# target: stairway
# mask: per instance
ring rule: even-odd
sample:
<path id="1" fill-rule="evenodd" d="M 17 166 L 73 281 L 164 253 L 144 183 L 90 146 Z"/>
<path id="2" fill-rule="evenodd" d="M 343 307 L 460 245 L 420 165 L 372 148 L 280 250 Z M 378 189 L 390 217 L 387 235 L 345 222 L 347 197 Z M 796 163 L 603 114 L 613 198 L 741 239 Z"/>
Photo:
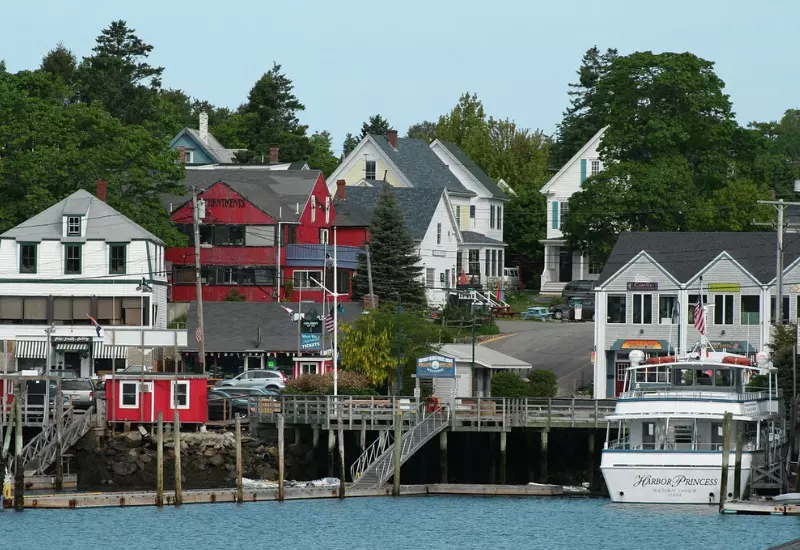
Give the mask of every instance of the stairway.
<path id="1" fill-rule="evenodd" d="M 351 476 L 354 487 L 378 487 L 386 483 L 393 476 L 393 457 L 395 444 L 392 429 L 382 432 L 379 438 L 368 447 L 351 468 Z M 401 440 L 401 464 L 405 463 L 408 459 L 428 441 L 437 434 L 446 429 L 449 424 L 449 410 L 438 410 L 425 416 L 402 435 Z"/>
<path id="2" fill-rule="evenodd" d="M 22 454 L 25 475 L 28 476 L 44 474 L 47 469 L 54 463 L 58 455 L 58 447 L 56 423 L 54 422 L 46 427 L 23 447 Z M 61 450 L 62 454 L 77 443 L 91 428 L 94 408 L 78 413 L 71 407 L 65 410 L 61 420 Z M 14 472 L 14 457 L 10 456 L 8 465 L 9 471 Z"/>

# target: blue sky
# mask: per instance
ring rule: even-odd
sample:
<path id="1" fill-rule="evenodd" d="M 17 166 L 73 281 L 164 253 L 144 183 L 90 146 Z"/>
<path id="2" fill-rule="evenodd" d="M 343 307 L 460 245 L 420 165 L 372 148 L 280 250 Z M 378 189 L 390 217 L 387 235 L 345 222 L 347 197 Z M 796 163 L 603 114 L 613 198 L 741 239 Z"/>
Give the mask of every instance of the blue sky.
<path id="1" fill-rule="evenodd" d="M 403 135 L 410 124 L 446 113 L 465 91 L 477 92 L 489 115 L 514 119 L 520 126 L 553 132 L 567 101 L 567 84 L 573 81 L 583 52 L 593 45 L 618 48 L 623 54 L 638 50 L 689 51 L 716 62 L 716 72 L 726 83 L 739 122 L 778 119 L 787 108 L 797 108 L 798 73 L 796 23 L 800 18 L 800 2 L 787 0 L 674 0 L 665 3 L 636 0 L 332 0 L 256 0 L 172 2 L 149 0 L 40 0 L 33 2 L 5 2 L 0 14 L 0 55 L 12 71 L 37 67 L 43 55 L 60 40 L 79 57 L 89 54 L 96 36 L 113 19 L 125 19 L 143 40 L 155 46 L 151 62 L 165 67 L 164 84 L 220 105 L 234 107 L 241 103 L 255 80 L 277 60 L 294 83 L 296 94 L 307 107 L 300 119 L 313 130 L 328 129 L 338 150 L 345 132 L 357 132 L 368 115 L 382 113 Z"/>

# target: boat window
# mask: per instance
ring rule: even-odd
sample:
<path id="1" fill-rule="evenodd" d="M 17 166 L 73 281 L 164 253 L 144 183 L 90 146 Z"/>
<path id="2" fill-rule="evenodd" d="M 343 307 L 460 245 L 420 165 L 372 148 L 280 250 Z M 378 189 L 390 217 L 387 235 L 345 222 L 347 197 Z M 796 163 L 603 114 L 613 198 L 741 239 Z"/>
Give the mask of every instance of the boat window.
<path id="1" fill-rule="evenodd" d="M 642 426 L 643 431 L 642 436 L 642 448 L 646 450 L 649 449 L 655 449 L 655 422 L 644 422 Z"/>
<path id="2" fill-rule="evenodd" d="M 674 372 L 674 382 L 675 386 L 691 386 L 693 382 L 693 371 L 690 369 L 675 369 Z"/>
<path id="3" fill-rule="evenodd" d="M 715 386 L 725 387 L 729 387 L 733 385 L 733 378 L 731 369 L 715 369 Z"/>
<path id="4" fill-rule="evenodd" d="M 710 386 L 713 384 L 712 373 L 712 369 L 701 370 L 699 369 L 695 371 L 696 385 L 701 385 Z"/>

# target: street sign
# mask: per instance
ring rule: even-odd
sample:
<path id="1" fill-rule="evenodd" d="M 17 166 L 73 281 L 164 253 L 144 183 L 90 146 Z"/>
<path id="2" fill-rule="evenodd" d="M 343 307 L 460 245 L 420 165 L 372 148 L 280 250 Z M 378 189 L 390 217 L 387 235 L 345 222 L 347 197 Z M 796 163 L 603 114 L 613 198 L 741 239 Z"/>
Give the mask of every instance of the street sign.
<path id="1" fill-rule="evenodd" d="M 414 389 L 413 395 L 415 399 L 419 399 L 420 397 L 420 388 L 416 387 Z"/>
<path id="2" fill-rule="evenodd" d="M 455 378 L 455 358 L 436 354 L 418 358 L 417 363 L 416 374 L 417 378 L 423 378 L 427 379 L 434 378 Z"/>

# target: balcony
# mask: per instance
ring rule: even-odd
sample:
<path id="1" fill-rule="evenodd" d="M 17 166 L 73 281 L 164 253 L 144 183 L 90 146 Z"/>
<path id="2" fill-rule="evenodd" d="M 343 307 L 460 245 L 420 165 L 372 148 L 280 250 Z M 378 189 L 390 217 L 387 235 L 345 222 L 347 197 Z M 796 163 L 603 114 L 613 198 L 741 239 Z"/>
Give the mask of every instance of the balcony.
<path id="1" fill-rule="evenodd" d="M 323 265 L 326 253 L 333 257 L 333 246 L 321 244 L 290 244 L 286 246 L 286 261 L 285 265 L 291 267 L 320 267 Z M 358 255 L 361 249 L 359 247 L 347 246 L 337 246 L 337 260 L 339 269 L 356 269 L 358 262 Z"/>

